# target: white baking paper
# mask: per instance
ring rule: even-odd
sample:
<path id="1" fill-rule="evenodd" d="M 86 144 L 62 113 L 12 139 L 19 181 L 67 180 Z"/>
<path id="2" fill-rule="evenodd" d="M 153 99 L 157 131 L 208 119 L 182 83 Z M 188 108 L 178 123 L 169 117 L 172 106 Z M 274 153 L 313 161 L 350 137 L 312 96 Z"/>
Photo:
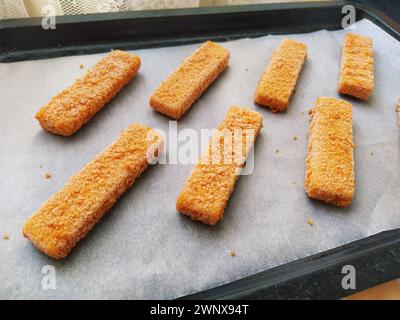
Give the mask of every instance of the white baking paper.
<path id="1" fill-rule="evenodd" d="M 70 176 L 77 172 L 107 146 L 131 123 L 138 122 L 167 131 L 169 119 L 149 108 L 148 101 L 152 91 L 199 45 L 191 45 L 134 51 L 143 58 L 140 73 L 117 97 L 76 134 L 68 138 L 52 135 L 43 131 L 34 117 L 39 108 L 71 83 L 106 54 L 67 57 L 45 60 L 0 64 L 0 106 L 1 128 L 0 159 L 0 192 L 2 196 L 0 216 L 0 299 L 77 298 L 99 299 L 112 298 L 142 299 L 146 298 L 165 299 L 174 298 L 213 287 L 386 230 L 400 228 L 399 142 L 395 106 L 399 95 L 400 43 L 371 22 L 363 19 L 351 32 L 373 37 L 376 61 L 376 88 L 371 99 L 366 102 L 345 98 L 353 103 L 356 181 L 355 200 L 349 208 L 344 209 L 309 199 L 304 190 L 305 161 L 309 120 L 308 111 L 320 96 L 336 97 L 342 44 L 345 31 L 321 31 L 309 34 L 290 35 L 291 39 L 303 42 L 308 46 L 309 56 L 288 111 L 277 115 L 253 104 L 253 95 L 260 77 L 273 51 L 285 36 L 268 36 L 255 39 L 244 39 L 222 43 L 232 52 L 229 67 L 178 123 L 178 131 L 188 128 L 200 129 L 217 127 L 231 105 L 247 106 L 262 113 L 265 125 L 255 147 L 255 166 L 253 174 L 240 178 L 221 222 L 215 228 L 194 222 L 176 212 L 175 201 L 188 177 L 193 165 L 159 165 L 149 168 L 135 184 L 66 259 L 57 261 L 47 257 L 34 248 L 21 234 L 24 221 L 65 184 Z M 314 226 L 306 223 L 311 216 Z M 2 239 L 5 234 L 9 234 L 9 240 Z M 46 172 L 53 176 L 45 180 Z M 230 249 L 237 253 L 233 258 Z"/>

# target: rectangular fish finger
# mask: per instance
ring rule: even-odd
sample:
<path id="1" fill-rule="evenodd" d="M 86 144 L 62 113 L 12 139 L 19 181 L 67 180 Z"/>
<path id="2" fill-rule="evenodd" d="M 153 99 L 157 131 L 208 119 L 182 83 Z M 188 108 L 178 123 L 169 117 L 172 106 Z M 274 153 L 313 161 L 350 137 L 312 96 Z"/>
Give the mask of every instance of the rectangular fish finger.
<path id="1" fill-rule="evenodd" d="M 398 128 L 400 128 L 400 98 L 398 101 L 396 112 L 397 112 L 398 124 Z"/>
<path id="2" fill-rule="evenodd" d="M 300 75 L 307 57 L 307 48 L 304 44 L 288 39 L 284 39 L 280 44 L 274 53 L 257 87 L 254 99 L 255 103 L 269 108 L 274 112 L 281 112 L 288 108 L 290 100 L 295 91 L 296 84 Z"/>
<path id="3" fill-rule="evenodd" d="M 149 104 L 153 109 L 174 119 L 179 119 L 192 105 L 201 95 L 227 67 L 229 60 L 229 50 L 211 41 L 207 41 L 181 64 L 179 68 L 170 75 L 155 91 L 150 98 Z"/>
<path id="4" fill-rule="evenodd" d="M 227 114 L 213 137 L 212 137 L 207 150 L 202 156 L 190 176 L 184 188 L 178 197 L 176 204 L 177 211 L 203 223 L 213 225 L 217 223 L 223 216 L 224 211 L 237 180 L 241 169 L 262 126 L 263 117 L 260 113 L 244 108 L 232 107 Z"/>
<path id="5" fill-rule="evenodd" d="M 348 33 L 345 37 L 342 55 L 342 62 L 338 89 L 339 93 L 349 95 L 366 101 L 371 95 L 375 86 L 374 75 L 374 59 L 373 42 L 371 38 Z"/>
<path id="6" fill-rule="evenodd" d="M 137 73 L 141 65 L 141 61 L 139 57 L 119 50 L 115 50 L 106 57 L 98 62 L 93 68 L 89 70 L 83 78 L 75 81 L 71 86 L 54 97 L 48 104 L 44 106 L 37 112 L 36 117 L 43 129 L 51 133 L 66 136 L 70 136 L 81 128 L 85 124 L 111 100 Z"/>
<path id="7" fill-rule="evenodd" d="M 148 166 L 152 155 L 162 146 L 162 136 L 157 134 L 154 130 L 139 124 L 133 124 L 126 130 L 122 132 L 115 142 L 88 164 L 77 174 L 71 178 L 63 188 L 43 204 L 41 208 L 28 219 L 23 228 L 23 235 L 28 238 L 41 251 L 49 256 L 57 259 L 64 258 L 72 249 L 92 228 L 113 205 L 118 199 L 135 181 Z"/>
<path id="8" fill-rule="evenodd" d="M 305 188 L 309 197 L 337 205 L 343 207 L 350 205 L 353 199 L 355 186 L 354 169 L 352 115 L 352 104 L 338 99 L 323 97 L 318 99 L 311 113 L 312 118 L 309 129 L 308 147 L 307 151 Z"/>

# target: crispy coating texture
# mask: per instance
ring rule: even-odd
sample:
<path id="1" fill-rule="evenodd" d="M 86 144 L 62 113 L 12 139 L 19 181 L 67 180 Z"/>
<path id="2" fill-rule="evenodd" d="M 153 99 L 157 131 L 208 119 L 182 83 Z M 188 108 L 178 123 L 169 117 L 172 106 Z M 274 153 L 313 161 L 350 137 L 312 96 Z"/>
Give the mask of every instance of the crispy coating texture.
<path id="1" fill-rule="evenodd" d="M 76 132 L 85 124 L 113 98 L 137 73 L 141 65 L 141 61 L 139 57 L 119 50 L 114 50 L 106 57 L 100 61 L 81 79 L 76 80 L 71 86 L 57 95 L 46 105 L 42 107 L 36 115 L 36 117 L 43 129 L 51 133 L 65 136 L 69 136 Z"/>
<path id="2" fill-rule="evenodd" d="M 348 33 L 345 38 L 342 55 L 342 61 L 339 85 L 338 89 L 339 93 L 352 96 L 362 100 L 367 100 L 371 95 L 375 86 L 374 77 L 374 59 L 373 42 L 371 38 Z"/>
<path id="3" fill-rule="evenodd" d="M 307 48 L 304 44 L 288 39 L 284 39 L 280 44 L 274 53 L 257 87 L 254 99 L 255 103 L 269 108 L 274 112 L 281 112 L 287 109 L 291 98 L 294 93 L 297 82 L 307 58 Z"/>
<path id="4" fill-rule="evenodd" d="M 248 154 L 262 126 L 263 116 L 259 113 L 245 108 L 231 107 L 225 118 L 212 138 L 206 151 L 202 156 L 192 172 L 184 188 L 178 197 L 176 204 L 177 211 L 188 216 L 194 220 L 200 221 L 206 224 L 215 225 L 223 216 L 224 210 L 227 204 Z"/>
<path id="5" fill-rule="evenodd" d="M 153 130 L 139 124 L 133 124 L 126 130 L 122 132 L 115 142 L 99 155 L 76 175 L 72 177 L 62 189 L 45 202 L 41 208 L 28 219 L 23 228 L 23 235 L 31 240 L 38 249 L 49 256 L 57 259 L 65 258 L 79 240 L 83 238 L 101 218 L 114 204 L 122 194 L 126 191 L 149 165 L 148 160 L 163 143 L 162 137 Z"/>
<path id="6" fill-rule="evenodd" d="M 306 160 L 306 174 L 305 185 L 306 191 L 309 197 L 331 203 L 341 207 L 347 206 L 351 204 L 353 198 L 355 185 L 354 176 L 354 171 L 352 117 L 352 105 L 344 101 L 326 97 L 322 97 L 317 100 L 316 104 L 311 113 L 312 118 L 309 130 L 308 148 L 308 152 Z"/>
<path id="7" fill-rule="evenodd" d="M 230 55 L 229 50 L 211 41 L 207 41 L 181 64 L 179 68 L 170 75 L 155 91 L 150 98 L 150 106 L 157 111 L 175 119 L 179 119 L 226 68 L 228 64 Z"/>

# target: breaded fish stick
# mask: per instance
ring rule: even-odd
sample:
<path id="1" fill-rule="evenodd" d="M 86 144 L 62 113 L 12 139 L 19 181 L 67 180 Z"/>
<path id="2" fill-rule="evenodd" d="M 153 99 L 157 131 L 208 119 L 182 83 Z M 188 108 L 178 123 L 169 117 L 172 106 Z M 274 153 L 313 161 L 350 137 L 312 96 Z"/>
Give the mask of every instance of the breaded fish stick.
<path id="1" fill-rule="evenodd" d="M 141 65 L 141 61 L 139 57 L 122 51 L 116 50 L 100 61 L 90 70 L 86 74 L 83 78 L 78 80 L 68 88 L 57 95 L 46 105 L 39 110 L 36 117 L 43 129 L 51 133 L 65 136 L 69 136 L 76 132 L 85 124 L 113 98 L 137 73 Z"/>
<path id="2" fill-rule="evenodd" d="M 183 190 L 178 197 L 176 205 L 177 211 L 189 216 L 194 220 L 200 221 L 206 224 L 215 225 L 223 216 L 224 210 L 226 206 L 239 176 L 240 170 L 243 166 L 251 148 L 262 126 L 262 114 L 245 108 L 231 107 L 225 118 L 212 138 L 206 151 L 201 158 L 191 174 Z"/>
<path id="3" fill-rule="evenodd" d="M 364 100 L 368 99 L 371 95 L 375 85 L 374 80 L 374 60 L 373 43 L 371 38 L 348 33 L 345 37 L 344 45 L 342 55 L 342 62 L 339 84 L 338 93 L 349 95 Z"/>
<path id="4" fill-rule="evenodd" d="M 257 104 L 268 107 L 274 112 L 283 112 L 289 105 L 290 99 L 294 93 L 297 82 L 307 57 L 307 48 L 304 44 L 288 39 L 284 39 L 280 44 L 274 53 L 257 87 L 254 100 Z"/>
<path id="5" fill-rule="evenodd" d="M 159 147 L 162 147 L 163 139 L 154 130 L 139 124 L 133 124 L 126 130 L 122 132 L 116 141 L 68 181 L 64 188 L 47 200 L 39 210 L 28 219 L 23 228 L 23 235 L 31 240 L 36 247 L 49 256 L 57 259 L 65 258 L 79 240 L 83 238 L 101 218 L 114 204 L 123 193 L 128 189 L 148 166 L 152 155 L 156 154 Z"/>
<path id="6" fill-rule="evenodd" d="M 229 51 L 225 48 L 211 41 L 207 41 L 180 65 L 180 67 L 167 78 L 155 91 L 150 98 L 150 106 L 157 111 L 175 119 L 179 119 L 226 68 L 229 60 Z"/>
<path id="7" fill-rule="evenodd" d="M 305 185 L 306 191 L 309 197 L 337 205 L 341 207 L 347 206 L 351 203 L 353 198 L 355 185 L 354 176 L 353 140 L 352 119 L 352 105 L 344 101 L 326 97 L 322 97 L 317 100 L 316 104 L 311 113 L 312 118 L 309 130 L 308 147 L 308 152 L 306 160 L 306 172 Z"/>

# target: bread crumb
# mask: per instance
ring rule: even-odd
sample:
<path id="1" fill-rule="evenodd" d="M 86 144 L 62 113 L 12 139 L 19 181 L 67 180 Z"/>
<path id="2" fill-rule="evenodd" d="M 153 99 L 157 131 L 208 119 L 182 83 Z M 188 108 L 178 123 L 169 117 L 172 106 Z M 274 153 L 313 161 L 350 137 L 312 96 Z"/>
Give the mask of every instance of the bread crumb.
<path id="1" fill-rule="evenodd" d="M 372 152 L 369 154 L 372 156 L 375 154 Z"/>
<path id="2" fill-rule="evenodd" d="M 39 165 L 39 168 L 43 168 L 43 165 Z"/>
<path id="3" fill-rule="evenodd" d="M 396 112 L 398 112 L 398 126 L 400 129 L 400 99 L 399 99 L 397 107 Z"/>
<path id="4" fill-rule="evenodd" d="M 85 68 L 84 67 L 83 63 L 82 65 L 81 63 L 79 67 L 81 68 L 79 69 L 81 69 Z"/>
<path id="5" fill-rule="evenodd" d="M 298 140 L 298 137 L 296 136 L 295 135 L 293 139 L 296 141 Z"/>
<path id="6" fill-rule="evenodd" d="M 291 183 L 294 185 L 296 185 L 296 182 Z"/>
<path id="7" fill-rule="evenodd" d="M 314 222 L 310 216 L 307 221 L 307 223 L 311 226 L 315 225 L 314 224 Z"/>
<path id="8" fill-rule="evenodd" d="M 276 148 L 275 153 L 279 153 L 280 151 L 281 150 L 277 149 Z"/>
<path id="9" fill-rule="evenodd" d="M 301 111 L 301 115 L 304 115 L 306 113 L 302 112 Z"/>
<path id="10" fill-rule="evenodd" d="M 5 240 L 9 240 L 10 239 L 9 234 L 8 235 L 7 233 L 3 235 L 3 239 Z"/>
<path id="11" fill-rule="evenodd" d="M 248 69 L 246 67 L 245 71 L 248 72 Z"/>
<path id="12" fill-rule="evenodd" d="M 234 257 L 236 254 L 234 250 L 230 250 L 229 255 L 232 257 Z"/>
<path id="13" fill-rule="evenodd" d="M 311 115 L 313 110 L 311 109 L 309 109 L 308 112 L 309 115 Z"/>
<path id="14" fill-rule="evenodd" d="M 50 173 L 45 173 L 45 179 L 50 179 L 52 176 Z"/>

